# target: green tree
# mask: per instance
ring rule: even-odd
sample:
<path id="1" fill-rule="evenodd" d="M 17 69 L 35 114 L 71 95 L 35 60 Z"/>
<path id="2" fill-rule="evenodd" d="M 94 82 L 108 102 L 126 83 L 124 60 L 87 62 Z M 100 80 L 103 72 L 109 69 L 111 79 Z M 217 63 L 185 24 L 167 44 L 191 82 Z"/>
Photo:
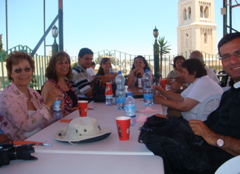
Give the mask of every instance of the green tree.
<path id="1" fill-rule="evenodd" d="M 2 34 L 0 34 L 0 61 L 4 61 L 5 61 L 7 57 L 7 53 L 2 49 L 3 44 L 2 43 Z M 2 59 L 3 60 L 1 60 L 1 59 Z"/>
<path id="2" fill-rule="evenodd" d="M 165 41 L 165 37 L 159 37 L 158 42 L 159 46 L 160 62 L 160 71 L 162 75 L 162 67 L 163 55 L 168 54 L 169 54 L 171 50 L 170 46 L 171 47 L 170 43 L 166 40 Z"/>

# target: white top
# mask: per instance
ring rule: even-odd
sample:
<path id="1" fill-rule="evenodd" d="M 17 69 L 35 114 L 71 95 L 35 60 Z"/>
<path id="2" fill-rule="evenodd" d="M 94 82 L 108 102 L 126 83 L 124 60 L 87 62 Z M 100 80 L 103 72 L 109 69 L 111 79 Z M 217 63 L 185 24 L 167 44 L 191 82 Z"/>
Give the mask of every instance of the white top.
<path id="1" fill-rule="evenodd" d="M 204 101 L 204 99 L 205 99 L 211 95 L 216 94 L 222 95 L 223 91 L 223 89 L 216 83 L 206 75 L 200 78 L 198 78 L 192 83 L 191 83 L 189 87 L 184 90 L 181 94 L 181 95 L 184 99 L 186 98 L 190 98 L 200 102 L 199 103 L 189 111 L 185 112 L 182 112 L 183 118 L 189 121 L 189 120 L 196 119 L 197 114 L 200 106 L 200 103 Z M 204 121 L 207 117 L 212 111 L 209 111 L 208 108 L 209 108 L 207 104 L 203 113 L 205 113 L 204 114 L 200 120 Z"/>
<path id="2" fill-rule="evenodd" d="M 95 75 L 93 68 L 89 67 L 91 68 L 87 68 L 86 70 L 88 74 L 88 81 L 90 82 L 94 79 L 91 77 Z"/>
<path id="3" fill-rule="evenodd" d="M 217 76 L 213 71 L 213 69 L 212 71 L 209 67 L 205 66 L 205 70 L 207 71 L 207 75 L 214 81 L 218 84 L 220 83 L 218 82 L 220 82 L 218 77 Z"/>
<path id="4" fill-rule="evenodd" d="M 40 131 L 42 129 L 39 125 L 39 127 L 37 127 L 33 130 L 29 132 L 25 132 L 25 136 L 28 137 L 29 137 Z M 30 118 L 32 114 L 36 112 L 37 111 L 28 110 L 28 114 Z"/>

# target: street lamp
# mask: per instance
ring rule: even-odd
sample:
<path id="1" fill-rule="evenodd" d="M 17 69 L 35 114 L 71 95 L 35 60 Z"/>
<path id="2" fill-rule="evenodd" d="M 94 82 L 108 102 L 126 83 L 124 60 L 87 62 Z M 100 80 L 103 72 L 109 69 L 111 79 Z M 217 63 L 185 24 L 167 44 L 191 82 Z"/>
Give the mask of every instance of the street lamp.
<path id="1" fill-rule="evenodd" d="M 159 45 L 157 41 L 157 40 L 159 33 L 157 28 L 156 27 L 155 25 L 155 29 L 153 31 L 153 35 L 155 39 L 155 41 L 153 47 L 154 51 L 153 49 L 154 53 L 154 67 L 155 79 L 159 79 L 159 78 L 161 75 L 159 71 Z"/>
<path id="2" fill-rule="evenodd" d="M 52 29 L 52 35 L 54 39 L 54 43 L 52 45 L 52 55 L 54 55 L 57 51 L 58 53 L 58 45 L 56 41 L 56 39 L 58 36 L 59 31 L 57 27 L 55 25 Z"/>

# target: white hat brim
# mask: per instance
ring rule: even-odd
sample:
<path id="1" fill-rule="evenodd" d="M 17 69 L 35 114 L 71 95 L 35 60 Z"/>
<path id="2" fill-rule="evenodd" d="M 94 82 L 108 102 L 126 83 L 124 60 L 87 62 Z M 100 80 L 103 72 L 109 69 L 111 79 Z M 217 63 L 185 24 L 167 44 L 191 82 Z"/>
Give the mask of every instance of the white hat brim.
<path id="1" fill-rule="evenodd" d="M 102 128 L 101 126 L 101 132 L 100 130 L 99 134 L 88 136 L 82 136 L 77 138 L 79 139 L 70 139 L 66 137 L 67 127 L 66 127 L 62 129 L 57 132 L 56 133 L 54 137 L 56 140 L 65 142 L 74 143 L 86 143 L 99 141 L 106 138 L 111 134 L 111 130 L 107 128 Z"/>

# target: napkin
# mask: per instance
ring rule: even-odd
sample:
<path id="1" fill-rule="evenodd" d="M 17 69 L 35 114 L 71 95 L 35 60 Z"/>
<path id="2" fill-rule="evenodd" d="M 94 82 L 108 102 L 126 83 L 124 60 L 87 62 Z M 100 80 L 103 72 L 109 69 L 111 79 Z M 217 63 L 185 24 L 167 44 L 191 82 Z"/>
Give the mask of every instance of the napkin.
<path id="1" fill-rule="evenodd" d="M 148 117 L 142 114 L 140 114 L 136 121 L 138 123 L 142 123 L 146 122 L 147 118 Z"/>
<path id="2" fill-rule="evenodd" d="M 147 106 L 145 109 L 141 110 L 139 110 L 139 112 L 144 113 L 155 113 L 159 111 L 160 110 L 154 110 Z"/>

